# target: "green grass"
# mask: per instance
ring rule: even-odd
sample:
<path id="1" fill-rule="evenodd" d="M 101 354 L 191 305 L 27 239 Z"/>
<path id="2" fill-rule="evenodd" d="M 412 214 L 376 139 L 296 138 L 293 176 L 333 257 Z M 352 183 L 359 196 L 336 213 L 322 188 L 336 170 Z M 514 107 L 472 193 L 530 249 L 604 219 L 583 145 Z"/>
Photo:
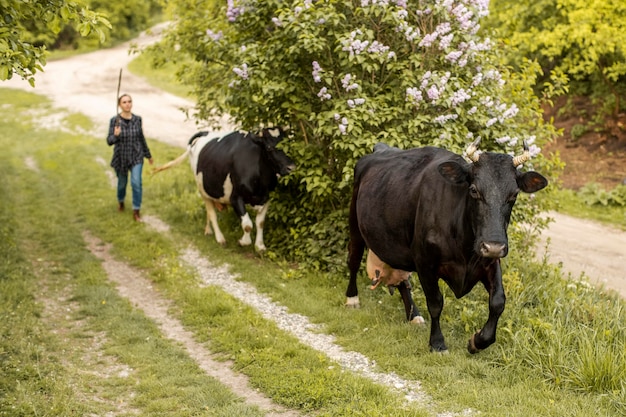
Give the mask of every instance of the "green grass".
<path id="1" fill-rule="evenodd" d="M 171 226 L 170 233 L 159 233 L 116 212 L 115 196 L 102 165 L 95 163 L 96 158 L 110 159 L 110 151 L 103 140 L 79 134 L 34 130 L 28 117 L 16 121 L 8 116 L 32 107 L 52 112 L 46 101 L 32 94 L 0 89 L 0 99 L 14 108 L 0 117 L 0 170 L 3 198 L 0 207 L 3 263 L 0 278 L 2 318 L 0 348 L 0 415 L 63 415 L 106 414 L 114 405 L 95 401 L 93 392 L 106 399 L 122 398 L 142 415 L 259 415 L 258 411 L 235 401 L 236 410 L 230 409 L 234 394 L 203 374 L 179 346 L 163 338 L 154 324 L 118 295 L 94 257 L 85 248 L 80 234 L 86 229 L 113 245 L 114 256 L 142 270 L 160 292 L 175 303 L 172 311 L 199 340 L 235 363 L 236 368 L 250 377 L 252 384 L 280 404 L 324 416 L 429 416 L 429 410 L 402 406 L 402 397 L 357 375 L 345 373 L 323 355 L 303 345 L 220 288 L 200 287 L 196 275 L 179 260 L 179 252 L 191 243 L 214 264 L 229 263 L 231 270 L 292 312 L 308 316 L 347 349 L 357 351 L 376 361 L 382 371 L 421 381 L 438 411 L 479 410 L 483 416 L 610 416 L 626 414 L 626 345 L 624 301 L 580 283 L 562 281 L 560 269 L 545 263 L 529 262 L 526 254 L 514 249 L 506 262 L 504 279 L 508 303 L 499 325 L 497 344 L 472 357 L 465 350 L 468 338 L 486 320 L 486 295 L 480 288 L 458 301 L 447 290 L 442 325 L 451 353 L 444 356 L 428 353 L 428 328 L 415 328 L 403 322 L 403 311 L 398 295 L 391 297 L 383 291 L 361 291 L 361 310 L 347 310 L 343 307 L 346 277 L 291 269 L 286 262 L 273 262 L 235 244 L 240 232 L 231 211 L 219 214 L 229 244 L 224 248 L 202 234 L 205 214 L 188 169 L 180 168 L 144 179 L 144 213 L 155 215 Z M 103 354 L 134 370 L 129 378 L 112 377 L 94 380 L 81 373 L 82 357 L 89 346 L 67 355 L 71 343 L 58 335 L 41 317 L 44 309 L 35 296 L 44 282 L 53 294 L 69 291 L 77 309 L 66 322 L 70 340 L 83 341 L 104 334 Z M 151 140 L 151 149 L 165 161 L 177 156 L 181 150 Z M 39 172 L 27 168 L 23 161 L 28 157 L 35 159 Z M 81 116 L 67 115 L 77 128 L 85 128 Z M 414 290 L 417 305 L 424 310 L 425 302 L 419 289 Z M 84 322 L 84 327 L 70 326 L 74 321 Z M 36 268 L 42 262 L 55 268 Z"/>
<path id="2" fill-rule="evenodd" d="M 566 189 L 560 189 L 555 194 L 556 202 L 556 206 L 559 212 L 575 217 L 588 219 L 600 222 L 609 226 L 614 226 L 626 231 L 626 208 L 617 206 L 604 206 L 599 204 L 591 205 L 586 204 L 580 196 L 575 191 Z"/>
<path id="3" fill-rule="evenodd" d="M 152 67 L 152 60 L 149 54 L 139 54 L 137 58 L 133 59 L 127 68 L 132 72 L 138 74 L 150 74 L 149 82 L 152 85 L 170 93 L 182 97 L 190 97 L 189 88 L 182 85 L 177 81 L 176 76 L 177 67 L 176 64 L 169 62 L 164 63 L 162 67 L 155 71 Z"/>

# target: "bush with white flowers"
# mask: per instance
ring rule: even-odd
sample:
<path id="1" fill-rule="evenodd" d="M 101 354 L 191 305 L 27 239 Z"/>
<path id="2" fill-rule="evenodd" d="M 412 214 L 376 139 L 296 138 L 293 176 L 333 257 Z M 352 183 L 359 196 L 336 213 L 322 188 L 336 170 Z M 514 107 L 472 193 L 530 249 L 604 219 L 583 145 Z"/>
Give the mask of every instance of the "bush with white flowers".
<path id="1" fill-rule="evenodd" d="M 500 64 L 499 45 L 484 35 L 479 23 L 488 13 L 489 0 L 428 0 L 278 1 L 228 0 L 227 4 L 206 0 L 175 0 L 169 3 L 177 24 L 158 47 L 162 51 L 176 50 L 177 56 L 186 58 L 179 75 L 197 95 L 197 115 L 201 120 L 216 121 L 226 114 L 245 130 L 262 125 L 290 125 L 292 137 L 281 145 L 297 163 L 298 169 L 282 180 L 282 186 L 274 197 L 269 215 L 272 222 L 269 247 L 324 268 L 333 264 L 343 268 L 347 235 L 347 210 L 350 200 L 354 163 L 370 151 L 379 140 L 402 148 L 433 144 L 460 153 L 469 142 L 481 137 L 483 150 L 521 153 L 523 140 L 529 142 L 533 156 L 539 155 L 541 145 L 555 133 L 551 125 L 543 123 L 539 101 L 530 90 L 538 67 L 530 65 L 524 73 L 512 73 Z M 521 209 L 526 221 L 536 213 L 536 200 L 532 209 Z M 552 163 L 540 157 L 532 163 L 545 169 Z"/>

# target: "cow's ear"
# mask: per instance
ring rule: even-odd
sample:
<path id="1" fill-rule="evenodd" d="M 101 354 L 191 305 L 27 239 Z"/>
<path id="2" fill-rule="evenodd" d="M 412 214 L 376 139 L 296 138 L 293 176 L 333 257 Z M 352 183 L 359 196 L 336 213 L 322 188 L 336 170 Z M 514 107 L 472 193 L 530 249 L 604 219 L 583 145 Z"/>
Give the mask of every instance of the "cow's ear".
<path id="1" fill-rule="evenodd" d="M 465 167 L 456 162 L 452 161 L 442 162 L 438 167 L 438 171 L 443 178 L 452 183 L 458 185 L 470 182 L 469 181 L 469 174 Z"/>
<path id="2" fill-rule="evenodd" d="M 540 174 L 533 171 L 529 171 L 519 176 L 517 180 L 518 185 L 520 189 L 524 192 L 529 193 L 533 193 L 538 191 L 544 188 L 548 185 L 548 180 Z"/>

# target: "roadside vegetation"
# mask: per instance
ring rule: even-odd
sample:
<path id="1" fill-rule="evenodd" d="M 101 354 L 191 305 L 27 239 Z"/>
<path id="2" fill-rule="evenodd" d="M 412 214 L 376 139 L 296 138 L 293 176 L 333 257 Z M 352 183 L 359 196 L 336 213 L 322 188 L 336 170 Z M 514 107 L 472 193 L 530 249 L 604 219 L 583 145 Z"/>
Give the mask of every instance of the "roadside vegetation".
<path id="1" fill-rule="evenodd" d="M 147 415 L 260 415 L 236 400 L 223 386 L 202 374 L 180 347 L 164 339 L 150 321 L 120 296 L 109 282 L 97 260 L 87 252 L 80 235 L 85 229 L 113 245 L 113 255 L 142 271 L 155 287 L 175 303 L 171 311 L 206 346 L 234 361 L 236 370 L 250 376 L 253 385 L 285 406 L 327 416 L 418 416 L 440 411 L 479 410 L 484 416 L 558 416 L 619 415 L 626 412 L 626 344 L 624 302 L 614 294 L 604 293 L 579 280 L 563 280 L 559 268 L 546 262 L 535 263 L 525 247 L 514 247 L 504 265 L 508 304 L 499 326 L 499 339 L 494 346 L 472 357 L 465 350 L 468 337 L 483 324 L 486 295 L 479 290 L 458 301 L 446 290 L 446 310 L 441 322 L 450 344 L 449 356 L 428 353 L 428 330 L 405 324 L 400 300 L 382 291 L 364 291 L 361 311 L 343 308 L 346 274 L 308 270 L 271 254 L 261 257 L 232 243 L 224 248 L 202 234 L 205 215 L 186 168 L 145 178 L 146 214 L 157 216 L 171 226 L 171 232 L 160 233 L 117 212 L 105 165 L 96 162 L 110 159 L 110 150 L 101 138 L 82 134 L 83 119 L 73 116 L 65 118 L 66 131 L 49 131 L 37 126 L 37 117 L 54 111 L 44 99 L 31 94 L 2 89 L 0 94 L 6 110 L 0 121 L 3 135 L 0 139 L 4 198 L 0 210 L 3 220 L 3 263 L 0 359 L 4 372 L 0 378 L 0 415 L 81 415 L 131 409 Z M 191 243 L 214 264 L 228 263 L 232 272 L 293 312 L 305 315 L 349 350 L 358 351 L 375 361 L 382 371 L 421 381 L 433 404 L 431 408 L 403 403 L 402 395 L 351 373 L 346 373 L 322 355 L 301 344 L 221 289 L 199 287 L 198 278 L 179 261 L 180 252 Z M 94 378 L 84 360 L 85 352 L 95 349 L 105 356 L 94 363 L 94 371 L 106 361 L 131 369 L 128 377 L 110 371 Z M 219 214 L 229 241 L 235 242 L 240 229 L 231 211 Z M 75 306 L 56 320 L 51 319 L 45 308 L 68 299 Z M 154 153 L 165 161 L 179 154 L 180 149 L 151 141 Z M 96 346 L 75 347 L 96 338 L 102 341 Z M 425 300 L 416 289 L 416 303 L 424 310 Z M 18 113 L 26 115 L 17 121 L 9 115 Z M 274 224 L 269 223 L 266 233 L 273 234 Z"/>

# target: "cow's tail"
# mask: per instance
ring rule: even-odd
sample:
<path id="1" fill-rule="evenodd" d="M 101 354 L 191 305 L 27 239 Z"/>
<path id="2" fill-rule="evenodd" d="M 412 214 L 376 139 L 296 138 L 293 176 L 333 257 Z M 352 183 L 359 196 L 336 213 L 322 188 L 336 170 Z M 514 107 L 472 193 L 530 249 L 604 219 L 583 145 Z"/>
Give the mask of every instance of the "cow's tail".
<path id="1" fill-rule="evenodd" d="M 201 131 L 194 134 L 189 140 L 187 150 L 181 155 L 175 159 L 159 167 L 153 168 L 152 175 L 180 164 L 187 158 L 196 142 L 199 137 L 205 136 L 209 133 L 206 131 Z"/>
<path id="2" fill-rule="evenodd" d="M 181 155 L 175 159 L 159 167 L 154 168 L 152 171 L 152 175 L 162 171 L 178 165 L 184 161 L 190 153 L 191 147 L 188 147 L 186 151 Z"/>

